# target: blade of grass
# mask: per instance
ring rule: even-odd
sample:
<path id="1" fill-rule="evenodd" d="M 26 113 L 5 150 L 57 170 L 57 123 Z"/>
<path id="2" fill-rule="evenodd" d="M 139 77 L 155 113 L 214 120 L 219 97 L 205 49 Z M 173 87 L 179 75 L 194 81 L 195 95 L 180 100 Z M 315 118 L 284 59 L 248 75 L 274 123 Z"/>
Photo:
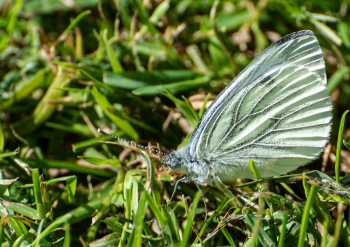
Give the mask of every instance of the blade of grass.
<path id="1" fill-rule="evenodd" d="M 27 217 L 33 220 L 40 220 L 41 218 L 36 210 L 24 204 L 20 203 L 16 203 L 8 201 L 2 200 L 1 199 L 1 203 L 9 210 L 12 210 L 17 213 Z"/>
<path id="2" fill-rule="evenodd" d="M 127 120 L 121 118 L 121 116 L 117 116 L 111 113 L 110 111 L 115 109 L 114 108 L 110 103 L 106 97 L 101 93 L 100 93 L 96 87 L 94 87 L 91 92 L 93 96 L 98 104 L 102 109 L 104 114 L 107 116 L 123 131 L 134 140 L 137 141 L 139 137 L 138 138 L 138 134 L 135 129 L 131 126 Z M 115 110 L 115 114 L 119 113 L 116 108 Z"/>
<path id="3" fill-rule="evenodd" d="M 277 238 L 276 234 L 277 230 L 275 228 L 275 222 L 274 217 L 272 212 L 271 214 L 272 208 L 271 206 L 268 211 L 267 209 L 265 212 L 266 212 L 269 228 L 269 233 L 271 234 L 269 234 L 271 238 L 274 243 L 277 243 Z"/>
<path id="4" fill-rule="evenodd" d="M 111 87 L 98 80 L 91 75 L 87 72 L 81 69 L 82 70 L 79 70 L 82 75 L 83 75 L 92 81 L 99 87 L 103 88 L 109 92 L 109 93 L 113 93 L 114 91 Z"/>
<path id="5" fill-rule="evenodd" d="M 152 71 L 146 71 L 142 72 L 126 71 L 121 73 L 117 73 L 106 71 L 103 74 L 103 79 L 104 83 L 112 87 L 122 88 L 127 89 L 135 89 L 147 86 L 165 84 L 187 80 L 195 79 L 199 74 L 191 70 L 157 70 Z"/>
<path id="6" fill-rule="evenodd" d="M 144 96 L 151 96 L 158 95 L 164 93 L 168 91 L 173 94 L 175 94 L 179 92 L 189 90 L 191 89 L 209 85 L 210 79 L 209 77 L 201 77 L 196 79 L 184 81 L 161 85 L 148 86 L 136 89 L 132 91 L 135 95 Z"/>
<path id="7" fill-rule="evenodd" d="M 150 20 L 150 18 L 147 12 L 146 13 L 146 8 L 141 4 L 144 2 L 137 0 L 131 0 L 130 2 L 134 8 L 136 10 L 137 10 L 138 15 L 142 23 L 142 24 L 147 26 L 147 30 L 153 35 L 156 35 L 158 32 L 154 25 Z"/>
<path id="8" fill-rule="evenodd" d="M 317 191 L 319 187 L 320 186 L 313 184 L 315 185 L 312 185 L 310 190 L 308 194 L 306 204 L 303 213 L 302 219 L 300 232 L 298 244 L 298 247 L 302 247 L 305 245 L 305 241 L 307 233 L 309 218 L 310 212 L 312 208 L 313 203 L 314 205 L 315 198 L 317 195 Z"/>
<path id="9" fill-rule="evenodd" d="M 232 237 L 229 232 L 226 228 L 222 228 L 221 231 L 224 235 L 227 241 L 229 242 L 230 246 L 235 247 L 237 246 L 232 238 Z"/>
<path id="10" fill-rule="evenodd" d="M 32 177 L 34 193 L 35 197 L 37 212 L 41 219 L 45 219 L 45 216 L 46 214 L 42 199 L 41 190 L 41 185 L 39 175 L 39 170 L 37 169 L 33 169 L 32 172 Z"/>
<path id="11" fill-rule="evenodd" d="M 334 238 L 332 241 L 332 247 L 336 247 L 339 246 L 339 239 L 341 235 L 343 222 L 343 205 L 341 202 L 338 204 L 337 211 L 337 216 L 336 227 L 335 231 Z M 348 242 L 347 239 L 344 239 L 344 242 Z M 349 244 L 350 243 L 346 244 L 349 245 Z"/>
<path id="12" fill-rule="evenodd" d="M 70 247 L 71 245 L 71 237 L 70 224 L 65 224 L 64 227 L 65 232 L 63 244 L 63 247 Z"/>
<path id="13" fill-rule="evenodd" d="M 92 216 L 102 205 L 103 207 L 104 200 L 110 196 L 111 195 L 107 194 L 102 196 L 101 197 L 91 201 L 86 204 L 84 204 L 58 218 L 49 224 L 41 234 L 40 237 L 33 241 L 32 245 L 35 245 L 36 243 L 50 234 L 57 228 L 65 224 L 71 224 L 75 223 Z"/>
<path id="14" fill-rule="evenodd" d="M 288 214 L 285 213 L 284 212 L 281 226 L 281 230 L 278 242 L 278 247 L 281 247 L 285 246 L 285 237 L 287 233 L 287 226 L 288 218 Z"/>
<path id="15" fill-rule="evenodd" d="M 210 224 L 219 213 L 230 203 L 230 199 L 229 198 L 225 198 L 224 200 L 214 212 L 207 220 L 203 225 L 200 231 L 199 236 L 200 238 L 203 235 Z M 198 235 L 197 237 L 193 243 L 191 244 L 193 245 L 197 244 L 199 240 Z"/>
<path id="16" fill-rule="evenodd" d="M 183 237 L 181 242 L 180 247 L 185 247 L 187 246 L 190 235 L 193 225 L 192 225 L 194 220 L 195 214 L 197 207 L 199 201 L 201 197 L 201 193 L 202 192 L 198 191 L 195 196 L 193 200 L 193 202 L 191 206 L 190 211 L 187 217 L 187 223 L 183 233 Z"/>
<path id="17" fill-rule="evenodd" d="M 203 115 L 206 109 L 206 107 L 207 103 L 210 98 L 211 94 L 210 96 L 210 93 L 208 93 L 203 102 L 203 104 L 198 114 L 198 116 L 200 119 Z"/>
<path id="18" fill-rule="evenodd" d="M 244 220 L 246 224 L 250 229 L 252 233 L 252 235 L 249 240 L 249 244 L 246 242 L 245 246 L 249 246 L 250 243 L 255 243 L 257 239 L 261 245 L 265 247 L 272 246 L 276 246 L 275 244 L 269 236 L 264 230 L 262 226 L 261 225 L 261 217 L 256 217 L 251 213 L 248 213 L 244 214 Z"/>
<path id="19" fill-rule="evenodd" d="M 134 246 L 137 247 L 142 245 L 142 234 L 144 221 L 146 210 L 148 206 L 148 202 L 146 198 L 146 191 L 142 191 L 141 194 L 137 210 L 134 221 L 134 227 L 129 241 L 128 242 L 128 247 Z"/>
<path id="20" fill-rule="evenodd" d="M 120 62 L 117 58 L 113 49 L 107 37 L 107 29 L 105 29 L 102 33 L 102 38 L 104 46 L 107 52 L 108 57 L 113 70 L 113 72 L 119 73 L 124 71 L 122 70 L 124 70 Z"/>
<path id="21" fill-rule="evenodd" d="M 11 152 L 7 152 L 3 153 L 0 154 L 0 158 L 10 157 L 13 156 L 17 155 L 19 152 L 19 148 Z"/>
<path id="22" fill-rule="evenodd" d="M 337 70 L 329 79 L 327 85 L 328 90 L 330 94 L 340 85 L 340 83 L 344 81 L 344 77 L 349 74 L 350 70 L 350 67 L 342 66 L 341 68 L 337 69 Z"/>
<path id="23" fill-rule="evenodd" d="M 28 231 L 25 224 L 19 219 L 14 218 L 10 217 L 9 219 L 8 217 L 8 223 L 11 224 L 16 235 L 16 237 L 19 237 L 23 235 L 26 236 L 28 233 Z"/>
<path id="24" fill-rule="evenodd" d="M 195 128 L 199 120 L 198 116 L 191 105 L 187 100 L 186 103 L 172 95 L 171 93 L 167 92 L 165 92 L 164 95 L 174 102 L 174 103 L 181 112 L 186 118 L 189 122 L 192 128 Z"/>
<path id="25" fill-rule="evenodd" d="M 328 230 L 328 221 L 324 221 L 323 224 L 323 231 L 322 238 L 321 247 L 325 247 L 327 242 Z"/>
<path id="26" fill-rule="evenodd" d="M 343 113 L 340 124 L 338 135 L 336 153 L 335 171 L 336 177 L 336 182 L 339 183 L 339 175 L 341 156 L 340 157 L 341 150 L 343 137 L 343 133 L 345 121 L 345 118 L 349 110 L 348 110 Z"/>

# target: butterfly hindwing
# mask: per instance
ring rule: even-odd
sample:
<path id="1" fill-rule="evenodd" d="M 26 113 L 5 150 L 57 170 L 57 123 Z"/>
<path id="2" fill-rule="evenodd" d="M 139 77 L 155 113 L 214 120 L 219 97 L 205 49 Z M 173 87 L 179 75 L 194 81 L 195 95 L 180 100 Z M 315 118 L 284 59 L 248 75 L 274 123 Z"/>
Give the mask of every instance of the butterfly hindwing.
<path id="1" fill-rule="evenodd" d="M 330 128 L 332 106 L 326 87 L 326 79 L 324 62 L 321 50 L 317 40 L 311 31 L 303 31 L 286 36 L 272 45 L 246 67 L 219 95 L 206 111 L 196 128 L 188 145 L 188 153 L 196 159 L 209 161 L 214 169 L 225 173 L 231 173 L 229 177 L 245 177 L 251 175 L 247 166 L 248 160 L 253 159 L 263 176 L 269 176 L 289 171 L 303 165 L 316 158 L 324 147 L 328 139 Z M 280 172 L 272 171 L 273 166 L 283 166 Z M 242 171 L 238 174 L 232 174 L 233 170 Z"/>

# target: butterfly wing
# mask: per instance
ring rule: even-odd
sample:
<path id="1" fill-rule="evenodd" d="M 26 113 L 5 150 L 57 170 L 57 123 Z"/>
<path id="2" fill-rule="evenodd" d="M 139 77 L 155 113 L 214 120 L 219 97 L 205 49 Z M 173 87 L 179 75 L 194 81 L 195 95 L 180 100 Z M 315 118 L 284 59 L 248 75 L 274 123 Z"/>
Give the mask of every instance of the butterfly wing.
<path id="1" fill-rule="evenodd" d="M 236 177 L 253 177 L 247 165 L 250 158 L 254 161 L 261 175 L 266 177 L 287 172 L 306 164 L 317 157 L 327 143 L 331 127 L 332 107 L 326 86 L 325 66 L 321 49 L 316 38 L 311 31 L 302 31 L 286 36 L 266 49 L 263 53 L 254 60 L 223 90 L 209 107 L 198 124 L 188 145 L 188 151 L 191 157 L 208 161 L 216 173 L 224 180 L 229 180 Z"/>

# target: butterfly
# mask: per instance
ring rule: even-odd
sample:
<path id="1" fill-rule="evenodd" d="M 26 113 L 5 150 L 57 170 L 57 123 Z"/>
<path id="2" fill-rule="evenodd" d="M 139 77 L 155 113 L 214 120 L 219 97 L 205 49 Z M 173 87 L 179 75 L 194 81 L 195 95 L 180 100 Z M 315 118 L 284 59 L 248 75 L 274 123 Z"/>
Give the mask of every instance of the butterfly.
<path id="1" fill-rule="evenodd" d="M 253 174 L 248 165 L 249 160 L 253 160 L 261 177 L 270 177 L 289 172 L 312 161 L 318 157 L 328 141 L 331 129 L 332 111 L 332 104 L 326 86 L 325 64 L 320 46 L 312 31 L 305 30 L 289 34 L 270 46 L 250 63 L 216 98 L 203 115 L 193 133 L 188 144 L 170 153 L 163 158 L 162 163 L 171 170 L 186 175 L 176 182 L 175 190 L 179 182 L 186 182 L 193 181 L 196 185 L 201 184 L 211 183 L 214 176 L 224 183 L 237 178 L 254 178 Z"/>

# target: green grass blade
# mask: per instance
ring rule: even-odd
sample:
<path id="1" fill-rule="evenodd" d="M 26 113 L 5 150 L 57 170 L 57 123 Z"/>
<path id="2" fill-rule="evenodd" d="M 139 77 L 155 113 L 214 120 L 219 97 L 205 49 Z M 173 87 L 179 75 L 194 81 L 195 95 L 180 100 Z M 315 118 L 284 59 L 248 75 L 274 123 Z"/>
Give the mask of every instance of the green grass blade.
<path id="1" fill-rule="evenodd" d="M 261 217 L 256 217 L 251 213 L 246 213 L 248 214 L 244 214 L 244 220 L 246 224 L 249 228 L 252 233 L 249 243 L 255 242 L 256 239 L 258 239 L 260 244 L 265 247 L 272 246 L 276 246 L 275 244 L 267 233 L 267 231 L 266 233 L 261 225 Z"/>
<path id="2" fill-rule="evenodd" d="M 208 85 L 210 81 L 210 77 L 200 77 L 200 78 L 178 82 L 168 84 L 160 85 L 148 86 L 136 89 L 132 91 L 135 95 L 142 96 L 150 96 L 159 95 L 168 91 L 173 94 L 199 87 Z"/>
<path id="3" fill-rule="evenodd" d="M 339 182 L 339 174 L 341 157 L 340 154 L 342 145 L 343 135 L 344 126 L 345 122 L 345 118 L 349 110 L 348 110 L 343 113 L 340 124 L 338 135 L 336 153 L 335 171 L 336 177 L 336 182 L 340 183 Z"/>
<path id="4" fill-rule="evenodd" d="M 92 90 L 92 94 L 94 97 L 99 106 L 101 106 L 102 109 L 105 115 L 109 117 L 116 125 L 134 140 L 137 141 L 139 137 L 138 138 L 138 134 L 135 130 L 129 123 L 129 122 L 121 118 L 121 116 L 113 115 L 110 111 L 114 109 L 114 107 L 110 104 L 108 100 L 104 95 L 100 93 L 96 87 L 95 86 Z M 119 114 L 118 110 L 115 110 L 115 114 Z"/>
<path id="5" fill-rule="evenodd" d="M 67 223 L 72 224 L 80 221 L 95 214 L 98 209 L 102 206 L 104 201 L 109 195 L 107 194 L 108 195 L 101 196 L 101 197 L 82 205 L 79 207 L 60 217 L 56 218 L 56 220 L 50 223 L 40 235 L 40 239 L 36 239 L 33 243 L 34 244 L 47 236 L 58 227 L 59 227 Z"/>
<path id="6" fill-rule="evenodd" d="M 146 199 L 146 195 L 144 195 L 148 192 L 145 192 L 145 191 L 141 193 L 141 195 L 138 206 L 137 212 L 135 216 L 134 223 L 134 229 L 130 236 L 132 236 L 128 242 L 128 246 L 133 246 L 137 247 L 142 245 L 142 234 L 144 221 L 146 210 L 148 206 L 148 203 Z"/>
<path id="7" fill-rule="evenodd" d="M 346 66 L 339 68 L 332 76 L 328 81 L 327 86 L 329 93 L 332 93 L 340 84 L 343 80 L 346 75 L 349 74 L 350 70 L 350 67 L 344 67 Z"/>
<path id="8" fill-rule="evenodd" d="M 278 247 L 281 247 L 285 246 L 285 239 L 287 232 L 287 226 L 288 218 L 288 214 L 285 213 L 284 215 L 283 213 L 283 217 L 281 226 L 281 230 L 278 242 Z"/>
<path id="9" fill-rule="evenodd" d="M 183 237 L 181 241 L 180 247 L 186 247 L 188 243 L 189 237 L 192 230 L 194 220 L 197 207 L 198 203 L 201 198 L 201 193 L 202 192 L 198 191 L 195 196 L 193 200 L 193 202 L 190 208 L 190 211 L 187 218 L 187 223 L 185 228 L 183 232 Z"/>
<path id="10" fill-rule="evenodd" d="M 312 185 L 308 195 L 302 218 L 300 234 L 298 243 L 298 247 L 303 247 L 305 244 L 305 240 L 307 232 L 309 219 L 310 213 L 311 208 L 312 210 L 312 205 L 314 204 L 315 198 L 317 195 L 317 191 L 319 187 L 316 185 Z"/>
<path id="11" fill-rule="evenodd" d="M 32 172 L 33 187 L 34 191 L 35 198 L 37 210 L 38 213 L 41 218 L 41 219 L 45 219 L 46 212 L 45 211 L 42 199 L 41 186 L 39 175 L 39 170 L 37 169 L 33 169 Z"/>
<path id="12" fill-rule="evenodd" d="M 229 204 L 231 200 L 229 198 L 225 198 L 219 206 L 213 213 L 206 221 L 203 225 L 199 233 L 199 237 L 201 237 L 209 226 L 210 224 L 225 207 Z M 193 243 L 192 245 L 193 245 L 197 244 L 199 240 L 198 235 L 197 237 Z"/>

